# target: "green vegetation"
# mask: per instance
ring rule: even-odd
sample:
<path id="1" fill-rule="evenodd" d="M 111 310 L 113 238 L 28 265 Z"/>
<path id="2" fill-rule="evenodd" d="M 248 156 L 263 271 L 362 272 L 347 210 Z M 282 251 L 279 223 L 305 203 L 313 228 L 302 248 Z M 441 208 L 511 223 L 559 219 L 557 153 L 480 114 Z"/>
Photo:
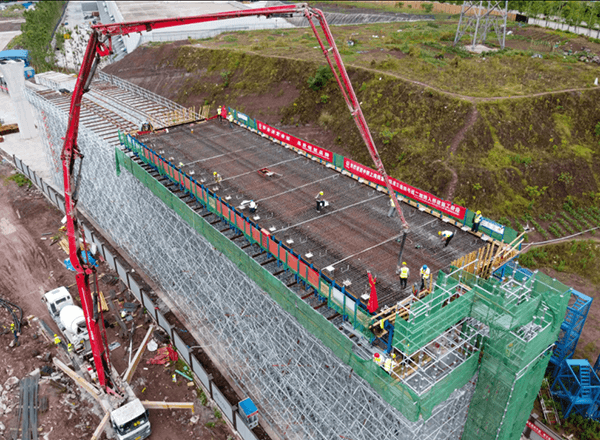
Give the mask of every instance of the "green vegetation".
<path id="1" fill-rule="evenodd" d="M 596 420 L 588 418 L 585 418 L 578 414 L 572 413 L 567 420 L 563 421 L 563 428 L 570 433 L 575 434 L 574 438 L 581 440 L 595 440 L 600 438 L 600 422 Z"/>
<path id="2" fill-rule="evenodd" d="M 5 10 L 0 11 L 0 17 L 5 18 L 17 18 L 22 17 L 24 12 L 25 12 L 25 8 L 22 5 L 18 4 L 8 6 Z"/>
<path id="3" fill-rule="evenodd" d="M 197 396 L 203 406 L 206 406 L 208 402 L 208 399 L 206 395 L 202 389 L 198 388 L 197 387 L 196 392 Z"/>
<path id="4" fill-rule="evenodd" d="M 35 9 L 23 12 L 26 22 L 21 25 L 22 33 L 19 45 L 30 52 L 31 63 L 37 72 L 42 72 L 51 69 L 54 63 L 53 53 L 49 46 L 52 36 L 52 32 L 61 15 L 64 1 L 54 1 L 44 0 L 37 3 Z"/>
<path id="5" fill-rule="evenodd" d="M 520 255 L 519 261 L 523 266 L 531 269 L 546 268 L 552 268 L 560 272 L 567 272 L 577 274 L 596 285 L 600 283 L 600 243 L 593 240 L 584 240 L 580 241 L 572 241 L 538 247 L 530 250 L 525 253 Z"/>
<path id="6" fill-rule="evenodd" d="M 14 182 L 20 187 L 27 185 L 30 189 L 32 185 L 32 182 L 25 176 L 19 173 L 16 173 L 5 179 L 8 181 L 12 181 Z"/>
<path id="7" fill-rule="evenodd" d="M 333 74 L 328 66 L 319 66 L 314 76 L 309 77 L 307 81 L 310 88 L 315 91 L 319 91 L 325 87 L 329 81 L 329 80 L 333 78 Z M 323 102 L 323 96 L 328 96 L 322 94 L 321 99 Z M 327 98 L 324 102 L 327 103 Z"/>

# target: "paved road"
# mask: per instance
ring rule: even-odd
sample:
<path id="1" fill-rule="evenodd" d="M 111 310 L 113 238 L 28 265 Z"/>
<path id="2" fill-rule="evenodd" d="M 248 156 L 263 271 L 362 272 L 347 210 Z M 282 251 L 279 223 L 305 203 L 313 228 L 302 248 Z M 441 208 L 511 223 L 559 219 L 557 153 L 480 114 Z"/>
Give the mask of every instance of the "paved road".
<path id="1" fill-rule="evenodd" d="M 5 32 L 0 32 L 0 50 L 4 50 L 11 39 L 20 34 L 21 34 L 21 31 L 9 31 Z"/>

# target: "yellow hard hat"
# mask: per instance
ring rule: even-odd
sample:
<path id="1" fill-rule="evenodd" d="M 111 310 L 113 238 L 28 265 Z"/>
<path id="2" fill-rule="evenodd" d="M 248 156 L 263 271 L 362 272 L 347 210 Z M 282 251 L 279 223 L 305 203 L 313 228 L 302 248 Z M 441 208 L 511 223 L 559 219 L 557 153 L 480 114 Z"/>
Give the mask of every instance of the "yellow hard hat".
<path id="1" fill-rule="evenodd" d="M 396 358 L 396 354 L 392 354 L 392 358 L 395 359 Z"/>
<path id="2" fill-rule="evenodd" d="M 57 337 L 57 334 L 54 334 L 54 337 Z"/>
<path id="3" fill-rule="evenodd" d="M 403 262 L 402 265 L 407 265 L 407 263 L 405 262 Z"/>
<path id="4" fill-rule="evenodd" d="M 216 175 L 217 174 L 216 170 L 214 173 L 213 171 L 213 175 Z"/>
<path id="5" fill-rule="evenodd" d="M 475 214 L 481 214 L 481 211 L 479 210 L 475 212 L 477 213 Z"/>
<path id="6" fill-rule="evenodd" d="M 323 195 L 324 195 L 323 191 L 322 191 L 318 194 Z"/>
<path id="7" fill-rule="evenodd" d="M 442 233 L 442 231 L 440 231 L 439 230 L 438 235 L 441 235 Z"/>

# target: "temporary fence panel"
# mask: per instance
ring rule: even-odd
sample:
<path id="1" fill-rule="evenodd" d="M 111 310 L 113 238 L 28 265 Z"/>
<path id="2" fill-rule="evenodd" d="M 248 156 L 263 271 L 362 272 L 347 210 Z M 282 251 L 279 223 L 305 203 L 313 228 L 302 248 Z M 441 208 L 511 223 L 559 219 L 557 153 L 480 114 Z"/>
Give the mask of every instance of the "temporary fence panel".
<path id="1" fill-rule="evenodd" d="M 172 327 L 161 312 L 157 309 L 157 320 L 159 324 L 167 333 L 170 337 L 171 337 L 172 330 L 171 332 Z"/>
<path id="2" fill-rule="evenodd" d="M 210 380 L 208 374 L 200 363 L 194 355 L 191 355 L 192 364 L 191 365 L 194 372 L 198 377 L 207 390 L 210 390 Z"/>
<path id="3" fill-rule="evenodd" d="M 127 270 L 123 267 L 119 261 L 115 259 L 116 271 L 119 276 L 123 282 L 128 287 L 129 287 L 128 280 L 128 275 Z"/>
<path id="4" fill-rule="evenodd" d="M 233 418 L 234 416 L 232 408 L 230 404 L 226 398 L 219 389 L 213 382 L 212 385 L 212 397 L 225 416 L 227 417 L 229 421 L 233 423 L 234 419 Z"/>
<path id="5" fill-rule="evenodd" d="M 236 419 L 236 423 L 235 425 L 237 430 L 241 436 L 245 440 L 258 440 L 254 433 L 250 430 L 241 416 L 237 410 L 234 415 Z"/>
<path id="6" fill-rule="evenodd" d="M 134 279 L 130 277 L 130 287 L 131 291 L 136 298 L 141 304 L 141 292 L 140 288 L 138 284 Z"/>
<path id="7" fill-rule="evenodd" d="M 107 249 L 105 247 L 105 253 L 104 251 L 106 263 L 108 264 L 111 269 L 116 271 L 116 265 L 115 258 L 111 252 Z"/>
<path id="8" fill-rule="evenodd" d="M 186 344 L 183 341 L 177 332 L 178 331 L 173 331 L 173 341 L 178 351 L 180 357 L 181 357 L 188 363 L 190 362 L 190 358 L 189 354 L 190 354 Z"/>
<path id="9" fill-rule="evenodd" d="M 157 311 L 153 301 L 152 300 L 145 291 L 142 291 L 142 295 L 143 305 L 151 316 L 156 320 L 157 320 Z"/>

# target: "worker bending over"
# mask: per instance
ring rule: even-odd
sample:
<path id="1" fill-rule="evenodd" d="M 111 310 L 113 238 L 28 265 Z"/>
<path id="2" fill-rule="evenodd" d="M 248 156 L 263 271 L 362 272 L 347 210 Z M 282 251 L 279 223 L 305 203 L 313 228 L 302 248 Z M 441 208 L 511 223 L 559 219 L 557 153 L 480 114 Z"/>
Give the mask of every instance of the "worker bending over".
<path id="1" fill-rule="evenodd" d="M 385 360 L 383 369 L 390 374 L 390 376 L 393 370 L 397 365 L 396 360 L 395 362 L 396 356 L 396 354 L 391 354 L 391 357 L 389 357 Z"/>
<path id="2" fill-rule="evenodd" d="M 444 247 L 447 247 L 454 235 L 455 235 L 454 232 L 447 230 L 443 230 L 445 231 L 439 231 L 438 234 L 440 236 L 442 240 L 446 240 L 445 241 Z"/>
<path id="3" fill-rule="evenodd" d="M 479 227 L 481 223 L 483 218 L 480 210 L 477 210 L 473 220 L 473 224 L 471 230 L 473 232 L 477 233 L 479 229 Z"/>
<path id="4" fill-rule="evenodd" d="M 422 291 L 425 287 L 425 286 L 429 279 L 430 275 L 430 270 L 427 265 L 423 265 L 420 271 L 421 281 L 421 285 L 419 290 Z"/>
<path id="5" fill-rule="evenodd" d="M 258 206 L 257 203 L 252 200 L 245 200 L 240 204 L 240 208 L 243 209 L 247 206 L 249 207 L 249 211 L 252 215 L 253 214 L 256 212 Z"/>
<path id="6" fill-rule="evenodd" d="M 399 276 L 400 278 L 401 289 L 405 289 L 407 285 L 407 281 L 409 276 L 409 272 L 410 272 L 406 262 L 403 262 L 401 267 Z"/>
<path id="7" fill-rule="evenodd" d="M 315 198 L 316 200 L 316 211 L 319 212 L 320 212 L 321 208 L 328 206 L 328 202 L 327 201 L 323 199 L 324 194 L 323 191 L 320 191 Z"/>

